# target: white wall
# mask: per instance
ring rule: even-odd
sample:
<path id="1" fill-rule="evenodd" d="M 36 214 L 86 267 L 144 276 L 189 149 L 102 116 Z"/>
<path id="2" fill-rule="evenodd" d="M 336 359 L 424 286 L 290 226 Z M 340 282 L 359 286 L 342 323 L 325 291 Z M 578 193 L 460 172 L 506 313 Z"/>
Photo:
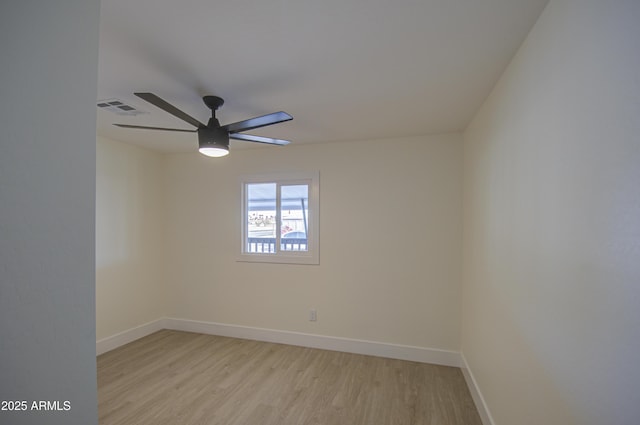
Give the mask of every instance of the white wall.
<path id="1" fill-rule="evenodd" d="M 443 349 L 459 350 L 461 258 L 462 146 L 460 134 L 405 139 L 234 150 L 224 159 L 208 159 L 197 153 L 172 155 L 167 158 L 167 240 L 171 306 L 171 317 Z M 301 170 L 320 170 L 320 266 L 242 263 L 234 259 L 239 248 L 240 206 L 239 176 L 246 173 L 262 173 Z M 309 308 L 317 308 L 318 322 L 308 322 Z"/>
<path id="2" fill-rule="evenodd" d="M 102 339 L 158 319 L 166 315 L 167 310 L 164 271 L 165 218 L 164 191 L 164 168 L 163 155 L 140 148 L 103 138 L 97 139 L 96 226 L 96 290 L 97 338 Z"/>
<path id="3" fill-rule="evenodd" d="M 497 425 L 523 424 L 568 425 L 637 424 L 640 417 L 640 369 L 637 362 L 640 349 L 640 141 L 640 1 L 552 0 L 492 93 L 464 135 L 464 255 L 463 352 Z"/>
<path id="4" fill-rule="evenodd" d="M 95 150 L 96 114 L 95 109 L 98 57 L 99 0 L 76 0 L 54 1 L 8 0 L 0 2 L 0 266 L 0 400 L 23 400 L 28 402 L 29 411 L 11 412 L 0 409 L 0 423 L 20 425 L 97 424 L 95 349 Z M 70 411 L 30 411 L 33 400 L 70 402 Z"/>

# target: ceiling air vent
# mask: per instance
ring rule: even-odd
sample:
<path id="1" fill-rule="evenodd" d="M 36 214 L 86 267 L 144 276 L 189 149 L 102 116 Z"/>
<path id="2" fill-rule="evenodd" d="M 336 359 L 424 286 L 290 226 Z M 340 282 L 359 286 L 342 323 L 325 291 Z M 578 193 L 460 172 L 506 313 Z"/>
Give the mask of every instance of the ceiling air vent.
<path id="1" fill-rule="evenodd" d="M 128 116 L 134 116 L 147 113 L 148 112 L 140 110 L 135 107 L 130 105 L 123 102 L 118 99 L 107 99 L 105 100 L 98 100 L 97 106 L 102 109 L 107 110 L 119 115 Z"/>

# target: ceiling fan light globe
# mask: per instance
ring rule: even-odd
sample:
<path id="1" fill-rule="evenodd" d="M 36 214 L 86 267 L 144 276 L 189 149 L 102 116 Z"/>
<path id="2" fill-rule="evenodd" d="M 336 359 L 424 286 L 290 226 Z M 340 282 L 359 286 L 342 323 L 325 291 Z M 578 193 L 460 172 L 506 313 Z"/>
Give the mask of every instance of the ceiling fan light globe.
<path id="1" fill-rule="evenodd" d="M 225 156 L 229 154 L 229 150 L 222 147 L 203 146 L 203 147 L 198 148 L 200 153 L 209 157 L 221 157 Z"/>

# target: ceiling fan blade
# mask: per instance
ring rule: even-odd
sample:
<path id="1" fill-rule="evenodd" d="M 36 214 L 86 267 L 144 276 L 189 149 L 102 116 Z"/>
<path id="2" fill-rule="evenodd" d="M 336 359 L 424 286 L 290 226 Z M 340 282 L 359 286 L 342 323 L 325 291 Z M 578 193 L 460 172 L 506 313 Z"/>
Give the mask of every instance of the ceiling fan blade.
<path id="1" fill-rule="evenodd" d="M 159 97 L 152 93 L 133 93 L 137 96 L 163 110 L 169 113 L 198 128 L 206 127 L 206 125 L 170 104 Z"/>
<path id="2" fill-rule="evenodd" d="M 266 137 L 244 134 L 238 133 L 234 133 L 229 135 L 230 138 L 233 139 L 245 141 L 263 143 L 267 144 L 282 145 L 286 145 L 290 143 L 290 142 L 286 140 L 270 138 Z"/>
<path id="3" fill-rule="evenodd" d="M 288 121 L 293 119 L 293 117 L 283 111 L 269 114 L 222 126 L 225 129 L 230 133 L 235 133 L 249 130 L 282 122 Z"/>
<path id="4" fill-rule="evenodd" d="M 179 129 L 169 128 L 158 127 L 140 126 L 136 125 L 118 124 L 113 124 L 116 126 L 126 128 L 140 129 L 151 130 L 159 130 L 168 131 L 185 132 L 194 133 L 198 131 L 196 130 Z"/>

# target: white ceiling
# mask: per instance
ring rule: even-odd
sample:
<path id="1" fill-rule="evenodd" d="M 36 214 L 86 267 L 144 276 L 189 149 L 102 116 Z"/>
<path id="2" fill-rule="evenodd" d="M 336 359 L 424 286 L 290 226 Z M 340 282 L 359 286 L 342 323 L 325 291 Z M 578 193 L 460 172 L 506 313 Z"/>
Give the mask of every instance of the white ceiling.
<path id="1" fill-rule="evenodd" d="M 247 132 L 253 134 L 289 139 L 295 144 L 331 141 L 362 140 L 462 131 L 478 109 L 541 12 L 546 0 L 102 0 L 98 99 L 117 98 L 149 113 L 132 117 L 123 117 L 98 109 L 98 135 L 166 152 L 187 152 L 197 149 L 196 134 L 124 129 L 111 125 L 119 123 L 191 129 L 189 125 L 134 96 L 132 92 L 152 92 L 205 123 L 210 116 L 200 97 L 209 93 L 225 98 L 225 105 L 216 113 L 222 125 L 283 109 L 294 117 L 293 121 Z M 231 149 L 265 145 L 231 141 Z"/>

